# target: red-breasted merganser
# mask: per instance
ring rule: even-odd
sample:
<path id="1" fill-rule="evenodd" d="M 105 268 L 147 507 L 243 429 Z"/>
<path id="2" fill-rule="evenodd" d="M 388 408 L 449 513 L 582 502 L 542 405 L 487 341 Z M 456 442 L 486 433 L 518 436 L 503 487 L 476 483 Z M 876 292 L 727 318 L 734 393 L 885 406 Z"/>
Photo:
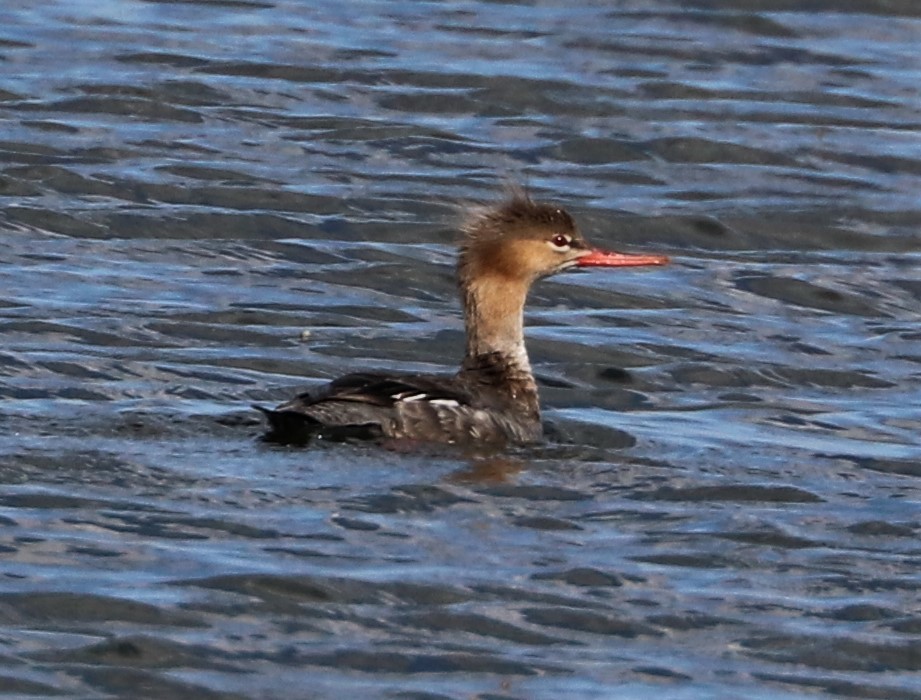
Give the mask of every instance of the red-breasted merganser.
<path id="1" fill-rule="evenodd" d="M 460 246 L 457 273 L 466 331 L 466 352 L 459 371 L 454 376 L 359 373 L 346 375 L 314 390 L 299 395 L 271 410 L 260 408 L 270 422 L 266 440 L 285 443 L 304 443 L 313 437 L 412 440 L 445 443 L 524 444 L 538 442 L 542 436 L 538 390 L 523 341 L 523 310 L 530 285 L 540 278 L 574 268 L 663 265 L 669 261 L 665 256 L 608 252 L 592 248 L 580 234 L 571 216 L 562 208 L 533 201 L 524 191 L 514 189 L 506 200 L 494 206 L 473 208 L 462 228 L 464 237 Z"/>

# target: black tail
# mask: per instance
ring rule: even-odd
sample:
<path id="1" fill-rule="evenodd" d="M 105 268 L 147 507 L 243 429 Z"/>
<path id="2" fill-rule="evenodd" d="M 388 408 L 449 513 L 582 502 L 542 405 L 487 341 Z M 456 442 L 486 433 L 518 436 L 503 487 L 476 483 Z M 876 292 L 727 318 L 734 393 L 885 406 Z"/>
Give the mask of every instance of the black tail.
<path id="1" fill-rule="evenodd" d="M 267 420 L 268 428 L 262 439 L 267 442 L 289 445 L 304 445 L 310 442 L 322 428 L 321 424 L 310 417 L 303 414 L 291 411 L 278 411 L 253 404 L 252 407 L 262 413 Z"/>
<path id="2" fill-rule="evenodd" d="M 305 445 L 316 439 L 321 439 L 339 442 L 353 440 L 375 440 L 382 437 L 381 427 L 377 424 L 360 424 L 337 426 L 326 425 L 307 415 L 296 411 L 280 411 L 253 405 L 252 407 L 260 412 L 266 417 L 269 429 L 263 436 L 263 441 L 285 445 Z"/>

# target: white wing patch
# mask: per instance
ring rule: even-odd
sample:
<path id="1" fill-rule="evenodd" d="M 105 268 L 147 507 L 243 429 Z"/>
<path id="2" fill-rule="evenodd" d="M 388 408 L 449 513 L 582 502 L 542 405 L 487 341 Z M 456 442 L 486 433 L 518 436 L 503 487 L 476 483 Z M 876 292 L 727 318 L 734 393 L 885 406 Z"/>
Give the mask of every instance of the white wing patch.
<path id="1" fill-rule="evenodd" d="M 408 403 L 413 402 L 425 401 L 434 406 L 451 407 L 457 407 L 460 405 L 457 400 L 444 398 L 434 399 L 430 398 L 430 395 L 423 392 L 408 392 L 408 391 L 392 395 L 392 398 L 396 401 Z"/>

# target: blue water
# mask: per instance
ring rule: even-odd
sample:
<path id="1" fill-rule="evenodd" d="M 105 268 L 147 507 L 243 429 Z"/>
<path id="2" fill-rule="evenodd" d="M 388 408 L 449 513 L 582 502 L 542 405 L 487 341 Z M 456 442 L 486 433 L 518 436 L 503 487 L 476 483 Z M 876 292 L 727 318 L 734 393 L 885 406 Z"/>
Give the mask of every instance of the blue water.
<path id="1" fill-rule="evenodd" d="M 908 1 L 688 3 L 292 2 L 119 2 L 6 3 L 0 10 L 0 398 L 0 697 L 263 698 L 921 698 L 919 559 L 921 170 L 921 12 Z M 528 348 L 541 386 L 548 440 L 540 447 L 487 457 L 439 450 L 392 451 L 364 445 L 266 446 L 250 403 L 273 404 L 312 384 L 362 367 L 452 372 L 464 347 L 452 269 L 459 204 L 496 198 L 509 178 L 571 211 L 589 240 L 607 247 L 667 253 L 674 263 L 661 269 L 560 276 L 535 287 L 527 317 Z"/>

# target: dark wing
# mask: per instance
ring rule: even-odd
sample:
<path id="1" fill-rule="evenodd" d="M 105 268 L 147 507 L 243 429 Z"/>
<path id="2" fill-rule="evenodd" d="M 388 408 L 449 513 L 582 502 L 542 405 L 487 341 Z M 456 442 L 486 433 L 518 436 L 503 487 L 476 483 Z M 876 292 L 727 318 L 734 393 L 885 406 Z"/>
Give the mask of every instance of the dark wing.
<path id="1" fill-rule="evenodd" d="M 313 391 L 308 391 L 277 407 L 276 410 L 301 410 L 322 402 L 333 401 L 362 403 L 382 407 L 392 407 L 397 401 L 429 400 L 450 400 L 466 406 L 473 400 L 470 394 L 454 377 L 432 376 L 413 376 L 391 375 L 380 373 L 354 373 L 339 378 Z"/>
<path id="2" fill-rule="evenodd" d="M 318 388 L 301 394 L 271 410 L 257 407 L 269 419 L 270 431 L 266 438 L 271 441 L 287 443 L 304 443 L 317 434 L 333 439 L 374 439 L 387 433 L 388 427 L 396 415 L 396 405 L 401 402 L 452 402 L 459 406 L 470 406 L 473 397 L 454 377 L 389 375 L 381 373 L 356 373 L 344 376 Z"/>

